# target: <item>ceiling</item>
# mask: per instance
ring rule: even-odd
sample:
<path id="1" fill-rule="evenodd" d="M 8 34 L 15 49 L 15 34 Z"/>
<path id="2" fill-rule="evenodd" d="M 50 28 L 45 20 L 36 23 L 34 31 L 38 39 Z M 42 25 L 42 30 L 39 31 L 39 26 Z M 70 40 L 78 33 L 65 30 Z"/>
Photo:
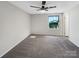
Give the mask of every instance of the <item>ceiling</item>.
<path id="1" fill-rule="evenodd" d="M 46 4 L 46 6 L 56 6 L 56 8 L 49 9 L 49 10 L 44 13 L 63 13 L 68 10 L 77 5 L 78 3 L 79 5 L 79 1 L 47 1 Z M 10 1 L 10 3 L 16 6 L 21 9 L 30 14 L 40 14 L 42 13 L 36 10 L 38 9 L 30 7 L 31 5 L 36 6 L 41 6 L 41 1 Z"/>

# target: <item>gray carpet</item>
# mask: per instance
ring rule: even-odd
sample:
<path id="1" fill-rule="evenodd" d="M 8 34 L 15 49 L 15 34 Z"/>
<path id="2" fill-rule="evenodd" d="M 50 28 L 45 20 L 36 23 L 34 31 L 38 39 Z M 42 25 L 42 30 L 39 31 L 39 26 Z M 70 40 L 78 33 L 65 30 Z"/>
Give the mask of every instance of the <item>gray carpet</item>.
<path id="1" fill-rule="evenodd" d="M 30 37 L 30 36 L 24 40 L 10 51 L 1 58 L 75 58 L 79 57 L 79 48 L 77 47 L 68 40 L 68 37 L 57 36 L 53 36 L 39 35 L 34 35 L 37 37 Z"/>

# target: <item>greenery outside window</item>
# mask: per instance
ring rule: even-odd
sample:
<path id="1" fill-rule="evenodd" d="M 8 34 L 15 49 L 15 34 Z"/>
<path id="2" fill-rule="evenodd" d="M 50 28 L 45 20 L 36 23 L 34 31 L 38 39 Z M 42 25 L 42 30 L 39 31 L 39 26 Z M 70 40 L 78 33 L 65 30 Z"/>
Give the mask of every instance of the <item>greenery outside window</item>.
<path id="1" fill-rule="evenodd" d="M 58 26 L 59 20 L 59 16 L 57 15 L 53 15 L 55 16 L 50 16 L 48 17 L 49 23 L 49 28 L 57 28 Z"/>

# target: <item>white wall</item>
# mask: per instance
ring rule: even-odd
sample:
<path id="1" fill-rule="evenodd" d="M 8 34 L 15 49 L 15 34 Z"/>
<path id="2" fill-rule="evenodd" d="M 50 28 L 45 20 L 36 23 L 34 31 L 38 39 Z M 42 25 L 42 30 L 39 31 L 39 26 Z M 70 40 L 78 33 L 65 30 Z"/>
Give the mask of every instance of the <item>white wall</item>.
<path id="1" fill-rule="evenodd" d="M 65 26 L 65 36 L 69 36 L 69 16 L 68 12 L 65 12 L 64 14 Z"/>
<path id="2" fill-rule="evenodd" d="M 27 14 L 21 10 L 16 7 L 12 5 L 7 2 L 0 2 L 0 57 L 10 50 L 12 48 L 17 44 L 27 37 L 30 33 L 30 15 Z"/>
<path id="3" fill-rule="evenodd" d="M 64 35 L 64 29 L 63 22 L 64 24 L 63 18 L 63 14 L 35 14 L 31 16 L 32 21 L 31 19 L 32 23 L 31 26 L 32 24 L 32 31 L 31 29 L 32 33 L 33 34 L 43 34 L 56 35 Z M 50 15 L 59 15 L 59 19 L 60 21 L 59 26 L 60 24 L 59 28 L 55 29 L 50 29 L 48 25 L 49 24 L 48 21 L 48 16 L 52 16 Z"/>
<path id="4" fill-rule="evenodd" d="M 70 26 L 69 31 L 69 35 L 70 39 L 69 40 L 79 47 L 79 5 L 78 5 L 73 8 L 68 12 L 69 16 L 69 28 Z"/>

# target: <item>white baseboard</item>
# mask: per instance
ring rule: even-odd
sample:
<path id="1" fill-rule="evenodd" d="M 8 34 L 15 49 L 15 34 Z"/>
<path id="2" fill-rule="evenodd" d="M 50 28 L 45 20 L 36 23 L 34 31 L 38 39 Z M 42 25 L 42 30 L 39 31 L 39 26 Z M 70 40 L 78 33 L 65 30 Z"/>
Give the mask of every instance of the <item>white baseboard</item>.
<path id="1" fill-rule="evenodd" d="M 69 41 L 71 41 L 75 46 L 79 48 L 79 45 L 73 41 L 69 39 Z"/>

